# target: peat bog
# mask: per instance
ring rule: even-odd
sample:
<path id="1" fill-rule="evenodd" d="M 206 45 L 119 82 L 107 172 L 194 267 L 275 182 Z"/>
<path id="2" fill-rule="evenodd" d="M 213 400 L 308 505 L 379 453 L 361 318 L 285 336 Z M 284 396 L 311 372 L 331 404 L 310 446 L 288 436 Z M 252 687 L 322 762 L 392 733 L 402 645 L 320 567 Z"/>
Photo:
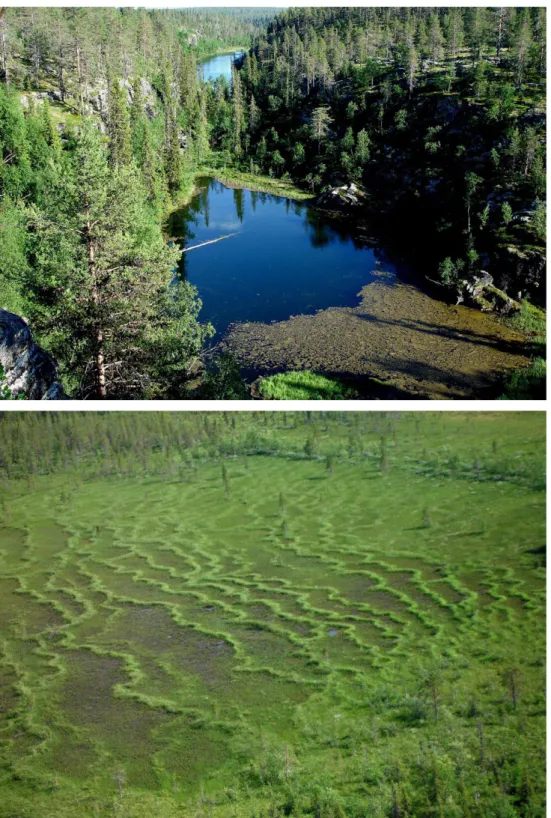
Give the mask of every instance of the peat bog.
<path id="1" fill-rule="evenodd" d="M 285 413 L 181 415 L 140 413 L 14 416 L 3 421 L 1 447 L 6 468 L 0 532 L 0 816 L 254 816 L 457 816 L 542 816 L 545 784 L 545 572 L 544 413 L 304 414 Z"/>

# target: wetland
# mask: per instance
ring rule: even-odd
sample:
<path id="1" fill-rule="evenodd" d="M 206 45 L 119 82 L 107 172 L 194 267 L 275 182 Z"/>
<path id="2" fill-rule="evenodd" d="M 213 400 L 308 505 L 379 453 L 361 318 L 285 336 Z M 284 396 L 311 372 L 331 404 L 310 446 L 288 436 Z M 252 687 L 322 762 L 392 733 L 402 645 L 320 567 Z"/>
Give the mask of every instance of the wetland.
<path id="1" fill-rule="evenodd" d="M 6 469 L 0 529 L 0 816 L 170 818 L 208 813 L 216 818 L 265 814 L 314 818 L 322 812 L 330 818 L 393 815 L 432 816 L 435 798 L 445 816 L 544 816 L 545 778 L 545 420 L 544 413 L 120 413 L 7 413 L 0 425 L 0 450 Z"/>

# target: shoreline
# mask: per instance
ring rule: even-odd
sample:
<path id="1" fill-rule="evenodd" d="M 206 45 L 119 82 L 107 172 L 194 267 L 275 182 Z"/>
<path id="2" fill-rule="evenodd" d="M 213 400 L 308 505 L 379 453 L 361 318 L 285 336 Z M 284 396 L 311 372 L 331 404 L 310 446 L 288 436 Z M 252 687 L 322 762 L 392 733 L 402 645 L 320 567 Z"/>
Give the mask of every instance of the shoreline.
<path id="1" fill-rule="evenodd" d="M 480 393 L 486 393 L 490 399 L 499 397 L 503 392 L 500 385 L 509 374 L 529 369 L 533 363 L 532 356 L 526 352 L 530 334 L 496 313 L 486 313 L 474 307 L 453 305 L 435 295 L 433 289 L 416 276 L 414 280 L 408 277 L 398 282 L 397 304 L 389 310 L 384 305 L 382 316 L 366 314 L 367 294 L 376 291 L 369 284 L 363 289 L 357 306 L 350 308 L 334 306 L 314 314 L 294 315 L 283 321 L 266 324 L 251 322 L 233 325 L 218 342 L 235 355 L 249 384 L 259 376 L 278 372 L 307 369 L 357 383 L 367 399 L 392 393 L 411 399 L 476 399 Z M 214 179 L 229 189 L 254 190 L 293 200 L 314 208 L 330 219 L 347 222 L 356 238 L 367 245 L 377 241 L 366 222 L 366 214 L 318 208 L 310 202 L 315 197 L 282 180 L 204 166 L 195 171 L 181 199 L 166 217 L 188 204 L 199 189 L 199 179 Z M 445 359 L 450 350 L 445 337 L 456 339 L 470 360 L 465 363 L 463 354 L 452 353 L 441 373 L 447 383 L 440 389 L 434 370 L 434 358 Z M 357 349 L 364 349 L 363 362 L 346 365 L 355 358 Z M 430 331 L 420 329 L 428 313 L 432 316 Z M 402 361 L 402 373 L 393 372 L 397 353 Z M 430 335 L 440 336 L 439 348 L 435 349 Z M 381 325 L 389 325 L 394 330 L 381 335 Z M 392 350 L 387 367 L 383 362 L 387 349 Z M 497 345 L 497 350 L 483 352 L 484 347 Z M 375 340 L 375 351 L 364 348 Z M 470 369 L 470 361 L 477 361 L 477 370 Z M 410 324 L 408 333 L 403 331 L 404 324 Z M 406 300 L 412 312 L 403 309 Z M 440 344 L 447 349 L 442 355 Z"/>

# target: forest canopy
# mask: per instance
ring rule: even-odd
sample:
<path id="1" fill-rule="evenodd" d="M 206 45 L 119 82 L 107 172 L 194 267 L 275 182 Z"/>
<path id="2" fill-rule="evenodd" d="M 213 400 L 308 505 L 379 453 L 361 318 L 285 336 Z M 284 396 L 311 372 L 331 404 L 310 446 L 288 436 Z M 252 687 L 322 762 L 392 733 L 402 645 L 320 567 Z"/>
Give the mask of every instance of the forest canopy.
<path id="1" fill-rule="evenodd" d="M 65 388 L 72 397 L 178 397 L 184 394 L 189 368 L 213 331 L 202 321 L 197 290 L 183 279 L 174 284 L 179 249 L 168 245 L 162 227 L 167 213 L 191 196 L 195 176 L 205 168 L 293 183 L 317 198 L 340 186 L 357 185 L 364 193 L 365 219 L 392 234 L 429 280 L 438 282 L 445 297 L 461 297 L 469 283 L 490 274 L 504 299 L 545 304 L 546 25 L 544 8 L 340 8 L 179 10 L 8 8 L 0 19 L 0 195 L 1 209 L 0 306 L 26 317 L 41 344 L 58 359 Z M 199 65 L 205 57 L 238 47 L 247 53 L 232 66 L 232 81 L 203 82 Z"/>

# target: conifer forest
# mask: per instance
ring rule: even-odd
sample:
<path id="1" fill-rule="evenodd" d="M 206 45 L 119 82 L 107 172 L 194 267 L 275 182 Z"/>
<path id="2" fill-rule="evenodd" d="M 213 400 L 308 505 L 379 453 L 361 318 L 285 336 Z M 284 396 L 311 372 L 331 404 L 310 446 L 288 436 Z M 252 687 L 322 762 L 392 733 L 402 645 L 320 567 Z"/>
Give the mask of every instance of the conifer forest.
<path id="1" fill-rule="evenodd" d="M 179 10 L 21 7 L 1 9 L 0 27 L 0 327 L 17 316 L 25 320 L 37 346 L 47 354 L 67 399 L 391 398 L 490 399 L 543 398 L 545 386 L 546 8 L 204 8 Z M 0 347 L 2 398 L 30 397 L 10 371 L 9 354 Z"/>
<path id="2" fill-rule="evenodd" d="M 545 814 L 545 416 L 544 412 L 160 412 L 4 411 L 0 420 L 0 818 L 395 818 L 542 818 Z"/>
<path id="3" fill-rule="evenodd" d="M 0 7 L 0 402 L 0 643 L 0 818 L 543 818 L 546 813 L 546 413 L 546 305 L 546 9 L 542 7 L 17 7 Z M 458 412 L 389 401 L 485 400 Z M 356 401 L 333 406 L 285 401 Z M 500 401 L 526 401 L 509 412 Z"/>

